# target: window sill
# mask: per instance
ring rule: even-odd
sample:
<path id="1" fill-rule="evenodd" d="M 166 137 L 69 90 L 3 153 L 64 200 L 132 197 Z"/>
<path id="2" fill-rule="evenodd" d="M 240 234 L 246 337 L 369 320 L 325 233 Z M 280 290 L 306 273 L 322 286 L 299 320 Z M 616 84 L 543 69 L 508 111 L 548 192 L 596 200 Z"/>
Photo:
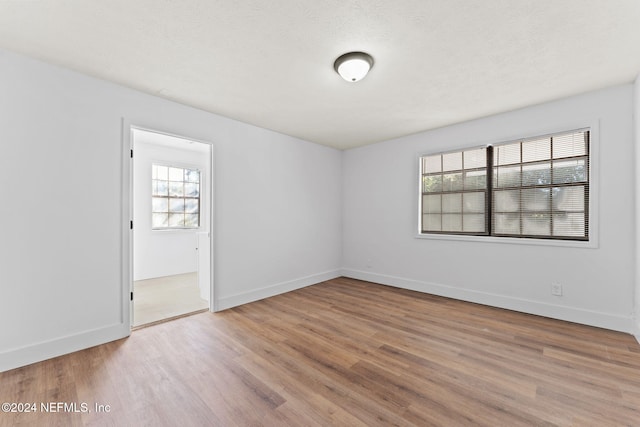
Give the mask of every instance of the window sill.
<path id="1" fill-rule="evenodd" d="M 175 234 L 184 233 L 193 233 L 201 231 L 201 227 L 197 227 L 199 228 L 184 228 L 162 229 L 151 229 L 152 234 L 153 233 L 166 233 L 170 234 L 177 233 Z"/>
<path id="2" fill-rule="evenodd" d="M 484 236 L 453 235 L 439 234 L 418 234 L 414 237 L 417 239 L 454 241 L 460 241 L 484 243 L 511 244 L 520 245 L 558 247 L 566 247 L 590 249 L 598 249 L 598 241 L 592 237 L 590 241 L 555 240 L 545 239 L 519 238 Z"/>

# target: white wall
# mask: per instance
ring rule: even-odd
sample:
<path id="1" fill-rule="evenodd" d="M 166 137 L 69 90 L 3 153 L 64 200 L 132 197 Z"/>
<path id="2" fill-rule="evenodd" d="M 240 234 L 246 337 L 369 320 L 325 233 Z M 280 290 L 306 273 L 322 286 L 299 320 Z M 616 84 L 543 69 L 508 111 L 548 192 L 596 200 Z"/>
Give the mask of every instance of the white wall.
<path id="1" fill-rule="evenodd" d="M 122 118 L 136 125 L 215 143 L 215 235 L 214 280 L 220 309 L 339 276 L 341 253 L 341 152 L 197 110 L 0 50 L 0 181 L 0 222 L 3 226 L 0 251 L 0 370 L 5 370 L 128 335 L 130 329 L 126 309 L 128 289 L 122 278 L 127 245 L 123 242 L 129 218 L 122 218 L 123 159 Z"/>
<path id="2" fill-rule="evenodd" d="M 624 85 L 389 141 L 347 151 L 343 155 L 343 263 L 345 275 L 401 287 L 629 332 L 632 328 L 635 256 L 635 220 L 632 206 L 634 195 L 633 122 L 633 85 Z M 418 154 L 436 152 L 535 135 L 541 131 L 599 121 L 599 158 L 592 158 L 601 197 L 593 202 L 599 205 L 599 247 L 594 249 L 469 241 L 453 241 L 415 238 L 417 232 Z M 552 296 L 549 289 L 552 282 L 562 283 L 565 296 Z M 492 268 L 494 261 L 500 261 L 500 267 Z"/>
<path id="3" fill-rule="evenodd" d="M 134 145 L 134 170 L 133 188 L 134 252 L 134 280 L 141 280 L 197 271 L 196 231 L 209 231 L 209 218 L 210 202 L 208 198 L 208 188 L 210 177 L 210 148 L 208 144 L 194 143 L 190 145 L 180 144 L 181 140 L 175 139 L 174 147 L 151 142 L 141 142 L 141 138 L 170 138 L 154 133 L 135 130 Z M 200 229 L 169 230 L 152 230 L 151 217 L 151 170 L 154 163 L 201 170 L 201 218 Z"/>
<path id="4" fill-rule="evenodd" d="M 640 263 L 638 259 L 638 255 L 640 248 L 640 75 L 635 79 L 634 90 L 634 143 L 635 153 L 634 162 L 636 178 L 635 183 L 635 227 L 636 237 L 634 258 L 635 272 L 635 293 L 634 297 L 635 305 L 634 315 L 635 323 L 635 328 L 634 333 L 637 339 L 640 343 Z"/>

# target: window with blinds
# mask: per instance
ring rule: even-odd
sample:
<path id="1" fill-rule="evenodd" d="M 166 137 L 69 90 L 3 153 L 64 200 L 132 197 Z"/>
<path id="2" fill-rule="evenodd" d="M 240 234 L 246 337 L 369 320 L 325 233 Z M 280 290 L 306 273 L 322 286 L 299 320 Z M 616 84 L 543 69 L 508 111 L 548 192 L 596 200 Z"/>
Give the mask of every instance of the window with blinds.
<path id="1" fill-rule="evenodd" d="M 434 233 L 572 240 L 589 240 L 589 130 L 579 130 L 548 136 L 496 145 L 484 148 L 437 154 L 421 157 L 421 233 Z"/>
<path id="2" fill-rule="evenodd" d="M 439 154 L 421 157 L 422 181 L 422 212 L 421 229 L 423 233 L 437 233 L 482 235 L 487 234 L 487 181 L 486 148 L 480 148 L 463 151 Z"/>

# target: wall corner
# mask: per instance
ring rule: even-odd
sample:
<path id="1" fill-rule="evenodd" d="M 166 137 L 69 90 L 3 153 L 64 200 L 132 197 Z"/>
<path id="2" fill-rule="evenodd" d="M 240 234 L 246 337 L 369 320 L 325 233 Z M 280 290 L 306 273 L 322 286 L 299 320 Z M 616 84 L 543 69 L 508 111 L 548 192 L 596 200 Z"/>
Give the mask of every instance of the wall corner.
<path id="1" fill-rule="evenodd" d="M 633 136 L 635 180 L 635 226 L 636 230 L 635 241 L 634 261 L 635 275 L 634 281 L 633 320 L 633 331 L 634 335 L 640 344 L 640 264 L 638 261 L 638 255 L 640 247 L 640 74 L 638 74 L 634 82 L 633 113 Z"/>

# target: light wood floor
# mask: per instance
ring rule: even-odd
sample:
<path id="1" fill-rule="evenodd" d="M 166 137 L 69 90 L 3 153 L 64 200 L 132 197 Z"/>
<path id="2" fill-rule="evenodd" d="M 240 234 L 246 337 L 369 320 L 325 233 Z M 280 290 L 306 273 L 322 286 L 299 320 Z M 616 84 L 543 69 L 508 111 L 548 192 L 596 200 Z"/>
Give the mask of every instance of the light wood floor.
<path id="1" fill-rule="evenodd" d="M 181 274 L 138 281 L 134 281 L 134 307 L 133 326 L 139 326 L 209 308 L 209 303 L 201 298 L 197 281 L 197 272 Z"/>
<path id="2" fill-rule="evenodd" d="M 0 414 L 0 425 L 14 425 L 215 426 L 375 426 L 379 425 L 422 426 L 640 426 L 640 345 L 629 335 L 342 278 L 218 313 L 203 313 L 137 331 L 129 338 L 0 374 L 0 402 L 87 402 L 92 409 L 95 403 L 111 405 L 111 413 Z"/>

